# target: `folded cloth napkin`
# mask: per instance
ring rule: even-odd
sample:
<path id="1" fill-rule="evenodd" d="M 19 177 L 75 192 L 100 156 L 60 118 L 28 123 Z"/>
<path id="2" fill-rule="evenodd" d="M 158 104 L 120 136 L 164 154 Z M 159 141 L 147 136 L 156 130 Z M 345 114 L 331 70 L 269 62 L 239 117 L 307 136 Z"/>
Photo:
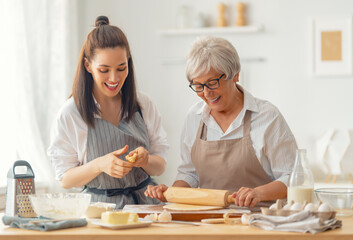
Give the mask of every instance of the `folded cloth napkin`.
<path id="1" fill-rule="evenodd" d="M 266 230 L 283 231 L 288 231 L 304 233 L 309 232 L 314 234 L 328 230 L 338 228 L 342 226 L 342 221 L 335 219 L 335 218 L 323 221 L 319 218 L 314 216 L 308 211 L 303 211 L 296 213 L 289 216 L 274 216 L 259 214 L 254 214 L 250 215 L 249 225 Z"/>
<path id="2" fill-rule="evenodd" d="M 33 230 L 48 231 L 61 229 L 78 227 L 82 227 L 87 225 L 87 220 L 83 218 L 82 219 L 78 219 L 66 220 L 54 222 L 49 222 L 29 223 L 32 221 L 49 220 L 46 218 L 41 217 L 37 218 L 26 218 L 15 216 L 4 216 L 3 215 L 2 220 L 5 225 L 9 225 L 11 227 L 26 229 Z"/>

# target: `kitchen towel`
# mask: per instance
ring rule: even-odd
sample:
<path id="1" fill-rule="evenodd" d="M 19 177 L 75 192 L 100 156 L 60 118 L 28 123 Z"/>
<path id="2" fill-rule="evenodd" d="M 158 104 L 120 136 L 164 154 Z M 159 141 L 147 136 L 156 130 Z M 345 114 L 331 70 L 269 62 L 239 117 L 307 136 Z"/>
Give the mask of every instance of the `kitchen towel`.
<path id="1" fill-rule="evenodd" d="M 314 216 L 308 211 L 302 211 L 288 216 L 273 216 L 261 214 L 254 214 L 250 215 L 249 225 L 266 230 L 283 231 L 287 231 L 304 233 L 309 232 L 314 234 L 317 233 L 341 227 L 343 222 L 334 218 L 323 221 L 319 218 Z"/>
<path id="2" fill-rule="evenodd" d="M 82 227 L 87 225 L 87 220 L 83 218 L 81 219 L 66 220 L 54 222 L 29 223 L 32 221 L 47 220 L 49 219 L 41 217 L 37 218 L 26 218 L 15 216 L 3 216 L 2 220 L 5 225 L 9 225 L 11 227 L 26 229 L 33 230 L 45 231 L 49 231 L 61 229 L 78 227 Z"/>

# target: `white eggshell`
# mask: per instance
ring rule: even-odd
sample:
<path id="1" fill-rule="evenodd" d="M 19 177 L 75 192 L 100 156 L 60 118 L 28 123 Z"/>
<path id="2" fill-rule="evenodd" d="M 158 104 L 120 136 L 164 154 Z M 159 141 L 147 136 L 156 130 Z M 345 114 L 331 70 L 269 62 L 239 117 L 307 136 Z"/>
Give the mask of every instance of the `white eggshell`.
<path id="1" fill-rule="evenodd" d="M 303 207 L 302 204 L 301 204 L 297 202 L 295 202 L 290 208 L 290 210 L 295 210 L 293 211 L 302 210 Z"/>
<path id="2" fill-rule="evenodd" d="M 294 202 L 292 199 L 289 203 L 288 201 L 287 204 L 281 209 L 286 210 L 290 210 L 291 206 L 295 203 Z"/>
<path id="3" fill-rule="evenodd" d="M 281 209 L 286 210 L 290 210 L 291 206 L 291 204 L 287 204 Z"/>
<path id="4" fill-rule="evenodd" d="M 333 211 L 333 208 L 327 203 L 323 203 L 319 206 L 318 211 L 319 212 L 328 212 Z"/>
<path id="5" fill-rule="evenodd" d="M 310 211 L 311 212 L 315 210 L 315 208 L 314 204 L 310 203 L 309 203 L 305 206 L 304 210 Z"/>
<path id="6" fill-rule="evenodd" d="M 245 213 L 246 214 L 242 214 L 241 219 L 241 223 L 245 225 L 248 225 L 249 223 L 250 215 Z"/>
<path id="7" fill-rule="evenodd" d="M 269 208 L 269 209 L 273 210 L 277 210 L 277 203 L 272 204 Z"/>

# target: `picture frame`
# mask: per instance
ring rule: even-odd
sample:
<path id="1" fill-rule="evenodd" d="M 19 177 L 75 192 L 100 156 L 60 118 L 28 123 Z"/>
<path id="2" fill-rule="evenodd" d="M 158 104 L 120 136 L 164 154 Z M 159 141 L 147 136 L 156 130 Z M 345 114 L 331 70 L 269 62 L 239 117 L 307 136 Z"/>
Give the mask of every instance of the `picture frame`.
<path id="1" fill-rule="evenodd" d="M 328 17 L 315 17 L 311 18 L 311 48 L 312 60 L 311 73 L 315 76 L 352 76 L 352 16 L 330 16 Z"/>

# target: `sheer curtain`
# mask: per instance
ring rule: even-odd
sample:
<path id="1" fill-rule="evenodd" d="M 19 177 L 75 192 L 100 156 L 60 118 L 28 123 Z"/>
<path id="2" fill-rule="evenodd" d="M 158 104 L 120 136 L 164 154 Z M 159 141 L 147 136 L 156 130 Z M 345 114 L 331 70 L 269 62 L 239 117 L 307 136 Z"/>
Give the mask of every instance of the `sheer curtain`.
<path id="1" fill-rule="evenodd" d="M 1 85 L 0 90 L 0 107 L 1 111 L 0 120 L 0 153 L 1 151 L 0 164 L 0 194 L 6 193 L 1 188 L 6 185 L 6 173 L 11 164 L 12 160 L 16 158 L 15 151 L 15 126 L 12 124 L 15 118 L 14 117 L 15 112 L 13 103 L 15 98 L 13 93 L 15 88 L 15 81 L 13 74 L 15 66 L 12 53 L 14 49 L 13 45 L 11 42 L 10 36 L 14 36 L 14 33 L 12 25 L 12 16 L 9 12 L 10 6 L 9 1 L 0 0 L 0 22 L 3 24 L 0 28 L 0 70 L 1 76 L 0 81 Z"/>
<path id="2" fill-rule="evenodd" d="M 2 85 L 1 108 L 6 110 L 2 117 L 7 119 L 1 124 L 1 152 L 6 152 L 6 158 L 0 158 L 1 167 L 0 186 L 5 186 L 6 172 L 15 160 L 21 159 L 29 161 L 36 175 L 35 182 L 44 182 L 51 186 L 57 186 L 51 165 L 46 153 L 50 138 L 50 130 L 51 124 L 59 108 L 68 97 L 70 92 L 78 54 L 77 33 L 77 1 L 69 0 L 10 0 L 4 3 L 5 9 L 1 21 L 6 26 L 4 36 L 1 36 L 2 46 L 9 45 L 5 53 L 5 59 L 1 60 L 1 66 L 7 68 L 2 71 Z"/>

